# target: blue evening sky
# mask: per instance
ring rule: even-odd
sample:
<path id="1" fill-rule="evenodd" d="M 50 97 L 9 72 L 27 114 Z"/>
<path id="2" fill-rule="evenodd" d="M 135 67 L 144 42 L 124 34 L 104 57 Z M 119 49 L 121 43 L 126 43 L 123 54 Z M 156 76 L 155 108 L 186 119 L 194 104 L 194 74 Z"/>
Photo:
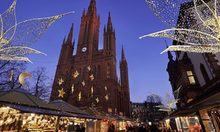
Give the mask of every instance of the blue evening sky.
<path id="1" fill-rule="evenodd" d="M 168 59 L 166 54 L 159 54 L 165 47 L 165 43 L 163 38 L 146 38 L 140 41 L 138 37 L 145 34 L 150 33 L 164 29 L 168 27 L 157 18 L 150 9 L 144 0 L 96 0 L 97 4 L 97 13 L 101 16 L 100 39 L 100 46 L 102 49 L 103 39 L 103 26 L 107 23 L 108 13 L 110 10 L 112 18 L 113 24 L 116 31 L 117 51 L 117 62 L 118 74 L 119 72 L 119 62 L 121 54 L 121 48 L 123 43 L 125 50 L 125 54 L 128 62 L 129 72 L 130 89 L 131 101 L 138 102 L 143 102 L 148 94 L 157 94 L 163 97 L 165 97 L 167 93 L 172 94 L 170 84 L 168 80 L 168 74 L 166 70 Z M 71 23 L 74 23 L 74 37 L 78 42 L 78 35 L 81 17 L 83 9 L 88 7 L 90 0 L 17 0 L 17 17 L 18 21 L 21 21 L 32 18 L 50 16 L 71 11 L 75 11 L 75 14 L 66 16 L 53 24 L 50 28 L 40 40 L 32 45 L 32 47 L 47 54 L 47 56 L 39 55 L 31 55 L 30 58 L 34 63 L 28 65 L 28 70 L 31 71 L 36 67 L 43 66 L 47 68 L 48 74 L 52 79 L 54 76 L 58 59 L 63 38 L 67 35 L 71 26 Z M 0 0 L 0 11 L 1 13 L 9 7 L 13 0 Z M 169 45 L 172 41 L 168 41 Z"/>

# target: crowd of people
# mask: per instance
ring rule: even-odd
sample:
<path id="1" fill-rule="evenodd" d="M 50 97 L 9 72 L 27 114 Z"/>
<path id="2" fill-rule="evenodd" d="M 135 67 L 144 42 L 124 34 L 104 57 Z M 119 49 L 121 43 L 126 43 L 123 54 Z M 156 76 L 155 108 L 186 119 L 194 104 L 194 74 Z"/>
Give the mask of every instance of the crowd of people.
<path id="1" fill-rule="evenodd" d="M 68 131 L 81 132 L 85 132 L 85 128 L 86 129 L 84 125 L 82 124 L 80 125 L 69 125 L 68 130 Z"/>

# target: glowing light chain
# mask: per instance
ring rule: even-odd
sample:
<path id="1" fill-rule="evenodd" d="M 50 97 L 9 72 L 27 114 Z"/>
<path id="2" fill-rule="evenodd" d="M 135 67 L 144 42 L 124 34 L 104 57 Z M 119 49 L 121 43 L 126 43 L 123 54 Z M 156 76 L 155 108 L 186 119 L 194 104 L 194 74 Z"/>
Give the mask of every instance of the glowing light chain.
<path id="1" fill-rule="evenodd" d="M 146 1 L 157 17 L 172 28 L 167 29 L 157 32 L 141 36 L 140 39 L 147 37 L 165 37 L 176 41 L 181 42 L 181 45 L 174 45 L 170 46 L 165 50 L 162 53 L 169 51 L 181 51 L 186 52 L 207 53 L 215 53 L 220 52 L 219 48 L 220 44 L 220 18 L 219 14 L 220 10 L 219 9 L 220 4 L 217 0 L 213 0 L 207 4 L 204 0 L 193 0 L 193 3 L 189 0 L 175 0 L 177 1 L 169 0 L 165 1 L 153 0 L 146 0 Z M 204 8 L 200 8 L 201 4 Z"/>
<path id="2" fill-rule="evenodd" d="M 73 13 L 73 12 L 66 13 L 54 16 L 41 18 L 36 18 L 30 19 L 17 23 L 15 10 L 16 8 L 16 0 L 14 0 L 10 7 L 4 12 L 5 13 L 0 14 L 0 60 L 15 60 L 31 62 L 28 57 L 24 57 L 24 55 L 31 54 L 40 54 L 47 55 L 45 54 L 29 47 L 27 46 L 35 42 L 40 39 L 40 38 L 54 22 L 66 15 Z"/>

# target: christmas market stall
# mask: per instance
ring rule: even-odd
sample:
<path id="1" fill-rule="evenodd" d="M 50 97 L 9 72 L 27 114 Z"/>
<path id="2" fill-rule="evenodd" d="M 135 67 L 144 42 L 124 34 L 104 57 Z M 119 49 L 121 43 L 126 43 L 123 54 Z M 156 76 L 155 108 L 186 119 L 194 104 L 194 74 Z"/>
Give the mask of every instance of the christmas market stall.
<path id="1" fill-rule="evenodd" d="M 58 109 L 64 113 L 68 113 L 71 115 L 69 116 L 65 116 L 59 117 L 59 130 L 67 130 L 72 131 L 78 128 L 79 127 L 85 129 L 89 132 L 93 132 L 95 128 L 94 123 L 95 121 L 96 123 L 96 117 L 88 114 L 84 111 L 83 111 L 76 107 L 62 100 L 55 100 L 49 103 L 57 106 Z"/>
<path id="2" fill-rule="evenodd" d="M 61 115 L 65 116 L 64 113 L 60 113 L 56 108 L 54 105 L 51 105 L 26 92 L 26 91 L 19 89 L 14 89 L 16 90 L 12 90 L 5 92 L 0 92 L 0 125 L 1 131 L 26 130 L 34 130 L 38 131 L 43 130 L 54 131 L 56 125 L 57 115 Z"/>
<path id="3" fill-rule="evenodd" d="M 108 131 L 109 128 L 116 130 L 117 130 L 116 122 L 116 118 L 111 115 L 101 111 L 94 107 L 88 107 L 90 108 L 86 108 L 85 111 L 90 114 L 95 116 L 97 120 L 96 121 L 94 125 L 95 125 L 95 129 L 96 131 L 100 131 L 103 132 Z"/>

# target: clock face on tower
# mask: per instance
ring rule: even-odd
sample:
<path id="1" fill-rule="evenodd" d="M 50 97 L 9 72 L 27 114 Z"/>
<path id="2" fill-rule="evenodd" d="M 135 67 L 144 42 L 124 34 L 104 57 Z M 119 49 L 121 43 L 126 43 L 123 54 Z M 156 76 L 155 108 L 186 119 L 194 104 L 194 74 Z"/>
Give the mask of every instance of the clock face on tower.
<path id="1" fill-rule="evenodd" d="M 87 50 L 86 46 L 85 48 L 84 46 L 82 49 L 82 52 L 86 52 Z"/>

